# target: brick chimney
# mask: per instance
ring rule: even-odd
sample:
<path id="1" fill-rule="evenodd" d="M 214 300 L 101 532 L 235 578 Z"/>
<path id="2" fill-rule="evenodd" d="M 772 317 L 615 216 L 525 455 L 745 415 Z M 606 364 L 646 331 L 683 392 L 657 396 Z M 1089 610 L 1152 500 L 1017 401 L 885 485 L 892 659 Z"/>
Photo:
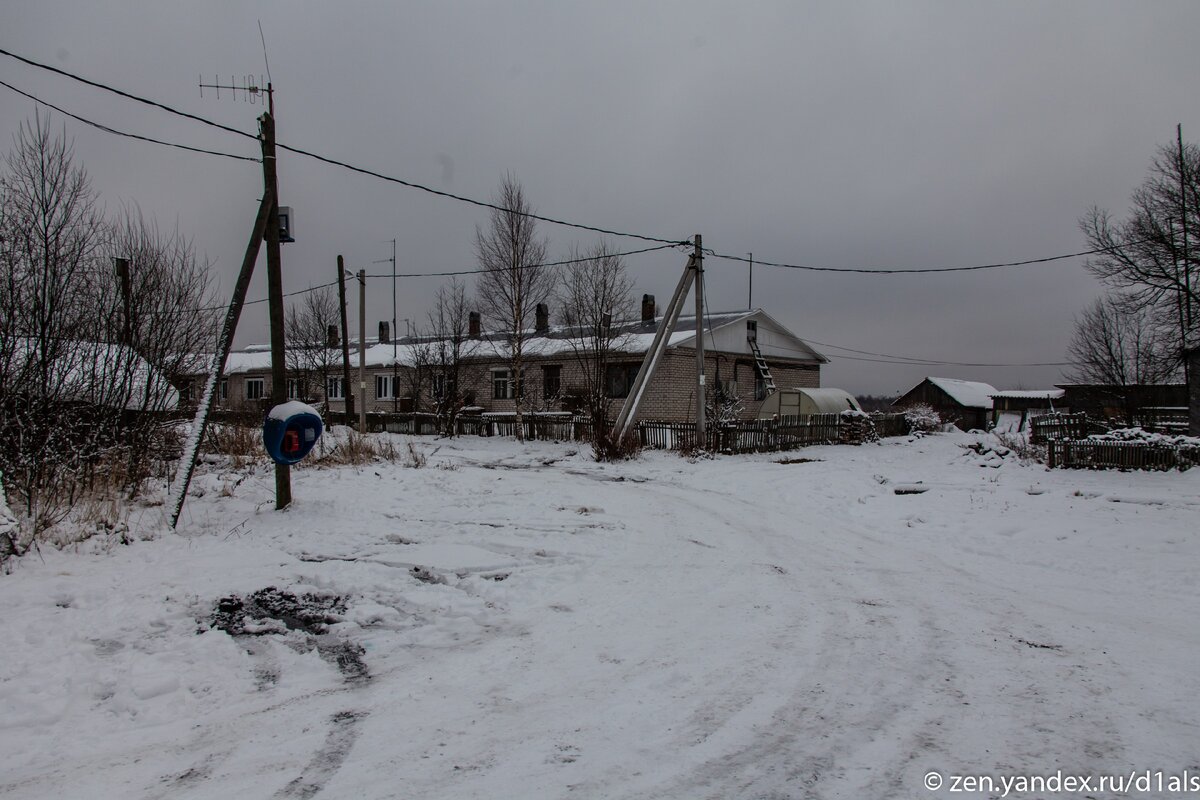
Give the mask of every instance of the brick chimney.
<path id="1" fill-rule="evenodd" d="M 341 342 L 337 325 L 327 325 L 326 346 L 329 348 L 337 348 Z"/>
<path id="2" fill-rule="evenodd" d="M 547 304 L 543 303 L 539 303 L 536 307 L 535 329 L 535 333 L 543 335 L 547 334 L 549 329 L 549 312 Z"/>
<path id="3" fill-rule="evenodd" d="M 473 312 L 469 312 L 469 337 L 473 339 L 479 339 L 481 335 L 481 318 L 479 312 L 471 311 Z"/>
<path id="4" fill-rule="evenodd" d="M 380 321 L 378 329 L 378 342 L 381 344 L 387 344 L 391 342 L 390 331 L 390 323 L 386 321 Z"/>
<path id="5" fill-rule="evenodd" d="M 652 323 L 655 321 L 656 311 L 655 297 L 651 294 L 644 294 L 642 300 L 642 308 L 641 317 L 643 323 Z"/>

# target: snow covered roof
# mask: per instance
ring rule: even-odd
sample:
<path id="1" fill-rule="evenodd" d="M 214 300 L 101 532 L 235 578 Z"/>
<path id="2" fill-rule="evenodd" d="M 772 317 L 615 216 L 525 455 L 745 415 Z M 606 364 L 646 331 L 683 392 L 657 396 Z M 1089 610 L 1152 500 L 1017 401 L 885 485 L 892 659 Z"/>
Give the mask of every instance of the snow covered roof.
<path id="1" fill-rule="evenodd" d="M 371 339 L 367 340 L 365 363 L 368 367 L 413 366 L 420 357 L 420 351 L 432 344 L 436 344 L 436 340 L 405 337 L 394 343 L 380 344 Z M 534 335 L 531 330 L 523 351 L 531 357 L 550 357 L 572 354 L 580 343 L 577 330 L 560 325 L 550 327 L 545 333 Z M 633 355 L 647 353 L 659 327 L 664 321 L 661 315 L 652 322 L 644 322 L 639 319 L 614 323 L 617 334 L 612 346 L 613 351 Z M 270 346 L 257 344 L 229 354 L 224 374 L 238 374 L 264 372 L 271 370 Z M 464 358 L 507 358 L 508 349 L 502 334 L 494 331 L 485 331 L 479 339 L 472 339 L 464 344 Z M 711 331 L 760 315 L 771 319 L 758 309 L 752 311 L 722 312 L 705 315 L 704 330 Z M 695 316 L 681 316 L 668 342 L 668 347 L 690 346 L 695 336 Z M 797 337 L 793 337 L 806 347 L 812 359 L 827 363 L 827 358 L 810 347 Z M 350 342 L 352 370 L 358 366 L 357 342 Z M 331 348 L 329 358 L 330 363 L 340 364 L 341 348 Z M 203 361 L 204 366 L 199 371 L 206 370 L 211 357 Z M 803 353 L 792 358 L 806 358 Z M 775 322 L 780 329 L 787 330 Z"/>
<path id="2" fill-rule="evenodd" d="M 1061 399 L 1065 394 L 1064 389 L 1042 389 L 1040 390 L 1003 390 L 992 393 L 991 398 L 1022 399 Z"/>
<path id="3" fill-rule="evenodd" d="M 989 409 L 993 409 L 993 403 L 991 398 L 997 394 L 997 390 L 991 385 L 981 382 L 935 377 L 926 377 L 928 381 L 942 390 L 960 404 L 966 407 Z"/>
<path id="4" fill-rule="evenodd" d="M 129 346 L 115 343 L 73 340 L 61 343 L 50 376 L 57 387 L 57 396 L 63 400 L 129 410 L 168 410 L 178 407 L 179 397 L 177 390 L 160 371 Z M 25 360 L 33 357 L 41 349 L 33 339 L 18 339 L 7 369 L 18 375 Z"/>

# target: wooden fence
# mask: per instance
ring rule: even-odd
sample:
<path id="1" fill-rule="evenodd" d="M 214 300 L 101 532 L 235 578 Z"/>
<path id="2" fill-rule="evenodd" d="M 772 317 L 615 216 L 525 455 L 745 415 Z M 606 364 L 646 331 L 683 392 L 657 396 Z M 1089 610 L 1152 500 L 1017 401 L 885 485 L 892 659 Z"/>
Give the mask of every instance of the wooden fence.
<path id="1" fill-rule="evenodd" d="M 858 443 L 877 437 L 907 435 L 909 427 L 903 414 L 873 414 L 869 416 L 846 416 L 834 413 L 783 417 L 769 420 L 741 420 L 725 426 L 709 426 L 704 449 L 728 454 L 778 451 L 819 444 Z M 592 442 L 595 428 L 590 418 L 565 414 L 533 414 L 523 416 L 522 425 L 525 440 Z M 650 449 L 689 450 L 696 448 L 696 427 L 694 422 L 646 420 L 638 422 L 637 433 L 642 447 Z M 368 431 L 418 435 L 437 435 L 443 432 L 436 415 L 419 413 L 367 412 L 366 417 Z M 459 415 L 455 421 L 455 435 L 515 437 L 517 425 L 514 414 L 485 414 L 479 415 Z M 332 412 L 325 415 L 327 424 L 357 424 L 357 414 L 348 418 L 344 413 Z"/>
<path id="2" fill-rule="evenodd" d="M 1066 468 L 1159 470 L 1182 469 L 1200 465 L 1200 448 L 1149 442 L 1052 439 L 1047 442 L 1048 450 L 1048 466 Z"/>
<path id="3" fill-rule="evenodd" d="M 744 420 L 709 428 L 706 432 L 705 450 L 729 454 L 778 451 L 819 444 L 862 443 L 864 428 L 871 428 L 865 417 L 847 417 L 836 413 L 784 417 L 770 420 Z M 646 420 L 639 422 L 638 433 L 642 447 L 650 449 L 687 450 L 696 448 L 696 423 Z M 909 429 L 902 415 L 875 415 L 870 418 L 876 435 L 906 435 Z"/>
<path id="4" fill-rule="evenodd" d="M 1087 437 L 1089 423 L 1086 413 L 1064 414 L 1058 413 L 1035 416 L 1030 418 L 1030 442 L 1039 444 L 1058 439 L 1082 439 Z"/>

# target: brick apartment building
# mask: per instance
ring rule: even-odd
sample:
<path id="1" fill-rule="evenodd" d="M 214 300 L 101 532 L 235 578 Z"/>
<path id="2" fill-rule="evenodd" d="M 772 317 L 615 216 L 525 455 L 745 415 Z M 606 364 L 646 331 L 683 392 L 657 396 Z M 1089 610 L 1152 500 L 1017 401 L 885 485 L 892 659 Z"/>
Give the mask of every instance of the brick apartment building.
<path id="1" fill-rule="evenodd" d="M 544 306 L 539 309 L 537 325 L 525 343 L 524 374 L 519 382 L 510 375 L 501 337 L 480 329 L 475 314 L 458 379 L 470 406 L 484 413 L 512 412 L 515 408 L 514 394 L 522 387 L 527 411 L 573 411 L 582 392 L 582 371 L 569 330 L 548 325 L 549 312 Z M 726 391 L 741 398 L 743 418 L 756 418 L 771 381 L 780 389 L 820 387 L 820 367 L 829 360 L 761 309 L 708 315 L 704 320 L 706 384 L 721 383 Z M 409 337 L 393 342 L 368 341 L 366 352 L 366 408 L 368 412 L 432 411 L 441 385 L 437 365 L 426 365 L 424 379 L 414 380 L 415 365 L 422 362 L 421 347 L 429 341 Z M 695 373 L 695 317 L 680 317 L 658 370 L 645 395 L 638 418 L 689 421 L 694 411 Z M 653 296 L 645 295 L 641 318 L 619 324 L 605 380 L 613 415 L 617 415 L 662 319 L 658 316 Z M 270 347 L 258 345 L 230 354 L 224 379 L 218 391 L 217 406 L 229 409 L 261 409 L 270 404 Z M 321 379 L 304 382 L 289 372 L 289 399 L 300 399 L 338 413 L 345 410 L 340 349 L 333 349 L 324 362 L 332 366 Z M 198 375 L 187 378 L 184 397 L 196 397 L 204 379 Z M 358 346 L 351 342 L 351 386 L 358 382 Z M 757 367 L 758 355 L 767 366 L 768 377 Z"/>

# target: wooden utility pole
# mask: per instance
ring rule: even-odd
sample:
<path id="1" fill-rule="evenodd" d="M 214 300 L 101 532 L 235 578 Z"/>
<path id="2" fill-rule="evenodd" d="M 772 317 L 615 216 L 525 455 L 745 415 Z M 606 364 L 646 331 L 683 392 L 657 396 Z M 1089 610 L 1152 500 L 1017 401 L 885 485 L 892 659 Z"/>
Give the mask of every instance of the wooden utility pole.
<path id="1" fill-rule="evenodd" d="M 280 228 L 278 216 L 278 201 L 275 134 L 272 99 L 271 110 L 260 118 L 265 192 L 270 194 L 273 200 L 265 236 L 268 265 L 269 314 L 272 362 L 272 381 L 271 400 L 273 404 L 280 404 L 287 401 L 283 296 L 281 271 Z M 276 510 L 282 510 L 291 504 L 290 465 L 275 464 Z M 271 88 L 268 84 L 268 97 L 272 97 Z"/>
<path id="2" fill-rule="evenodd" d="M 360 290 L 359 319 L 359 433 L 366 434 L 366 388 L 365 369 L 366 347 L 365 341 L 366 337 L 366 330 L 365 269 L 360 269 L 357 276 Z"/>
<path id="3" fill-rule="evenodd" d="M 354 396 L 351 390 L 349 351 L 344 262 L 343 256 L 339 254 L 337 260 L 341 333 L 343 395 L 345 412 L 345 421 L 348 425 L 354 414 Z"/>
<path id="4" fill-rule="evenodd" d="M 748 252 L 749 262 L 748 296 L 748 310 L 752 311 L 753 309 L 752 293 L 753 281 L 753 252 Z"/>
<path id="5" fill-rule="evenodd" d="M 123 317 L 120 342 L 127 346 L 131 346 L 133 342 L 132 329 L 132 302 L 130 269 L 128 260 L 124 258 L 114 258 L 115 272 L 119 282 L 123 306 Z"/>
<path id="6" fill-rule="evenodd" d="M 1182 256 L 1184 271 L 1184 283 L 1185 317 L 1189 332 L 1192 328 L 1193 323 L 1191 303 L 1191 292 L 1189 246 L 1189 241 L 1185 186 L 1186 163 L 1182 137 L 1182 127 L 1180 122 L 1177 126 L 1177 138 L 1179 155 L 1181 220 L 1183 241 Z M 1186 341 L 1181 344 L 1186 347 Z"/>
<path id="7" fill-rule="evenodd" d="M 703 335 L 704 301 L 703 264 L 702 239 L 700 233 L 694 236 L 694 248 L 693 261 L 695 272 L 694 284 L 696 321 L 695 326 L 696 363 L 697 371 L 696 394 L 696 447 L 702 449 L 707 448 L 705 403 L 705 376 Z"/>

